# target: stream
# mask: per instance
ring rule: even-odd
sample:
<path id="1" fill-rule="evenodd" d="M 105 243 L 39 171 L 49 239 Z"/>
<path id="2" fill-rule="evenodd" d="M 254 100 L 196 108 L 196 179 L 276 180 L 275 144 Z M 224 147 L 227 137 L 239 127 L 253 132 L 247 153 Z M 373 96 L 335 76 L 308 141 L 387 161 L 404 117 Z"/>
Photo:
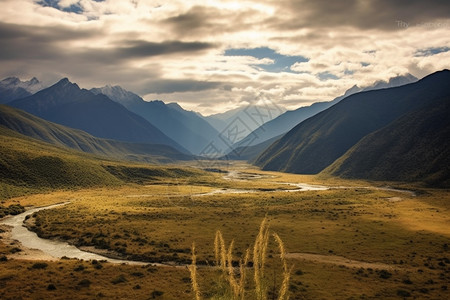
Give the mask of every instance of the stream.
<path id="1" fill-rule="evenodd" d="M 112 263 L 121 264 L 125 263 L 130 264 L 144 265 L 149 264 L 157 266 L 173 266 L 167 264 L 149 263 L 134 261 L 114 259 L 87 251 L 84 251 L 74 246 L 62 241 L 46 239 L 41 238 L 34 232 L 27 229 L 24 225 L 25 218 L 36 212 L 43 210 L 55 208 L 69 204 L 68 202 L 42 207 L 38 207 L 30 209 L 23 213 L 13 216 L 6 217 L 0 220 L 0 224 L 12 227 L 11 232 L 11 239 L 15 240 L 21 243 L 23 247 L 30 249 L 37 249 L 54 258 L 60 258 L 65 257 L 86 260 L 104 260 Z M 288 192 L 311 191 L 319 191 L 331 189 L 331 187 L 316 185 L 311 185 L 303 183 L 283 183 L 295 187 L 295 189 L 282 190 Z M 219 189 L 208 193 L 196 194 L 199 196 L 222 194 L 253 193 L 260 192 L 256 190 L 234 189 Z M 400 190 L 389 188 L 373 188 L 403 193 L 407 193 L 414 196 L 414 192 L 405 190 Z M 236 180 L 239 176 L 239 172 L 231 173 L 227 176 L 229 180 Z M 346 187 L 337 187 L 341 189 Z"/>
<path id="2" fill-rule="evenodd" d="M 43 210 L 56 208 L 65 205 L 69 204 L 69 202 L 42 207 L 32 208 L 23 213 L 13 216 L 6 217 L 0 221 L 0 224 L 11 226 L 11 238 L 21 243 L 24 247 L 32 249 L 37 249 L 55 258 L 63 258 L 61 257 L 75 258 L 85 260 L 105 260 L 111 263 L 122 264 L 122 263 L 133 264 L 147 264 L 147 263 L 132 261 L 113 259 L 104 256 L 81 250 L 76 247 L 65 242 L 54 240 L 40 238 L 36 233 L 27 229 L 23 224 L 27 216 L 29 216 L 36 212 Z"/>

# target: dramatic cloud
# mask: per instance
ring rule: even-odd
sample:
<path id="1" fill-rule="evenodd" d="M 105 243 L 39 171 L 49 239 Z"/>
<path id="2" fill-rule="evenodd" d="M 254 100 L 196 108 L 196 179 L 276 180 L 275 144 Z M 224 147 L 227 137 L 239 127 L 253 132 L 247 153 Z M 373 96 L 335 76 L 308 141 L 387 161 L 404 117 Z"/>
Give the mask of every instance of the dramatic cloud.
<path id="1" fill-rule="evenodd" d="M 147 100 L 158 99 L 168 102 L 175 101 L 186 107 L 206 114 L 267 100 L 292 109 L 318 101 L 331 100 L 356 84 L 362 86 L 409 72 L 418 78 L 450 66 L 450 2 L 446 0 L 372 0 L 350 0 L 336 1 L 314 0 L 214 0 L 208 1 L 96 0 L 3 0 L 0 15 L 0 77 L 17 76 L 26 79 L 35 76 L 49 85 L 66 76 L 86 88 L 108 84 L 120 85 L 143 96 Z"/>
<path id="2" fill-rule="evenodd" d="M 113 56 L 123 58 L 144 57 L 148 57 L 162 55 L 168 55 L 176 53 L 182 53 L 186 55 L 192 52 L 196 52 L 208 49 L 213 48 L 213 45 L 209 43 L 191 42 L 171 41 L 167 41 L 159 43 L 144 41 L 125 41 L 125 46 L 114 48 L 112 51 Z"/>

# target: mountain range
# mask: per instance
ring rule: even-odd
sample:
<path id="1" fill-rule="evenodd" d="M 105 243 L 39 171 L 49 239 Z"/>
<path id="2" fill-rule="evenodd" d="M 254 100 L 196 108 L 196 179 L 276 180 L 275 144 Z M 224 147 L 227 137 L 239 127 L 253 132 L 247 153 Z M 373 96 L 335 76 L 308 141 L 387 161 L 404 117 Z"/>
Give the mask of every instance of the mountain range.
<path id="1" fill-rule="evenodd" d="M 450 187 L 450 96 L 447 95 L 422 108 L 408 113 L 386 126 L 364 137 L 331 165 L 322 172 L 324 173 L 345 178 L 360 178 L 385 181 L 423 181 L 431 186 Z"/>
<path id="2" fill-rule="evenodd" d="M 16 77 L 9 77 L 0 81 L 0 104 L 4 104 L 33 94 L 44 88 L 41 82 L 34 77 L 28 81 L 22 81 Z"/>
<path id="3" fill-rule="evenodd" d="M 253 140 L 250 146 L 264 143 L 265 141 L 273 139 L 275 137 L 283 135 L 303 121 L 332 106 L 338 103 L 343 99 L 358 92 L 379 89 L 395 87 L 403 85 L 417 81 L 417 78 L 410 74 L 403 75 L 391 78 L 387 81 L 378 81 L 371 85 L 364 88 L 359 87 L 355 85 L 349 89 L 342 95 L 330 101 L 322 102 L 316 102 L 309 106 L 299 108 L 295 110 L 288 111 L 271 120 L 270 120 L 252 132 L 240 142 L 236 143 L 232 148 L 234 149 L 246 147 L 246 143 L 249 139 Z M 237 151 L 233 151 L 229 150 L 229 155 L 237 158 L 238 159 L 247 159 L 247 156 L 240 157 L 236 155 Z"/>
<path id="4" fill-rule="evenodd" d="M 108 157 L 113 158 L 137 161 L 151 162 L 155 163 L 162 162 L 173 162 L 177 160 L 189 160 L 194 157 L 182 153 L 167 145 L 153 144 L 146 144 L 132 143 L 103 139 L 95 137 L 83 131 L 50 122 L 30 114 L 24 111 L 5 105 L 0 105 L 0 126 L 32 138 L 57 146 Z"/>
<path id="5" fill-rule="evenodd" d="M 444 70 L 430 75 L 418 81 L 411 75 L 392 78 L 386 82 L 377 82 L 366 88 L 354 86 L 343 95 L 329 102 L 317 102 L 310 106 L 286 112 L 273 105 L 250 106 L 211 116 L 205 117 L 196 112 L 185 110 L 176 103 L 165 104 L 161 101 L 144 101 L 141 97 L 118 86 L 106 86 L 89 90 L 82 89 L 65 78 L 46 89 L 36 78 L 24 82 L 12 76 L 0 81 L 0 99 L 9 106 L 0 105 L 0 131 L 4 140 L 12 139 L 19 144 L 42 145 L 33 141 L 39 140 L 59 149 L 71 149 L 76 152 L 81 151 L 101 157 L 158 163 L 193 159 L 192 154 L 231 159 L 246 159 L 266 170 L 271 170 L 307 174 L 320 174 L 352 178 L 361 178 L 375 180 L 422 181 L 434 186 L 450 186 L 449 153 L 450 128 L 449 113 L 450 91 L 448 87 L 450 80 L 450 71 Z M 204 151 L 211 146 L 220 152 L 218 156 Z"/>
<path id="6" fill-rule="evenodd" d="M 97 95 L 85 89 L 80 89 L 77 84 L 71 83 L 66 77 L 55 84 L 32 95 L 27 97 L 9 102 L 8 105 L 24 110 L 34 115 L 49 121 L 70 127 L 82 130 L 96 137 L 128 142 L 151 144 L 161 144 L 170 146 L 184 153 L 190 152 L 171 139 L 150 123 L 141 117 L 131 112 L 121 105 L 113 101 L 103 94 Z"/>
<path id="7" fill-rule="evenodd" d="M 194 154 L 201 154 L 202 150 L 206 148 L 209 143 L 215 141 L 216 145 L 220 145 L 224 142 L 219 141 L 219 132 L 215 129 L 197 113 L 190 111 L 185 111 L 182 107 L 175 103 L 166 104 L 161 101 L 144 101 L 141 97 L 118 86 L 104 86 L 104 87 L 90 89 L 95 95 L 104 94 L 114 101 L 120 104 L 148 121 L 160 130 L 166 135 Z"/>
<path id="8" fill-rule="evenodd" d="M 367 161 L 370 152 L 373 158 L 382 153 L 393 153 L 400 154 L 409 151 L 419 146 L 411 141 L 425 140 L 431 136 L 424 137 L 420 136 L 422 127 L 415 129 L 411 127 L 411 138 L 403 138 L 403 143 L 397 138 L 390 138 L 391 144 L 376 148 L 376 143 L 373 148 L 371 142 L 380 142 L 380 136 L 387 136 L 387 133 L 424 114 L 432 107 L 440 105 L 441 101 L 447 101 L 450 94 L 449 84 L 450 80 L 450 71 L 444 70 L 430 75 L 417 82 L 394 88 L 389 88 L 362 92 L 349 96 L 333 106 L 300 123 L 268 148 L 256 159 L 255 164 L 266 170 L 271 170 L 307 174 L 316 174 L 322 171 L 344 155 L 341 162 L 327 170 L 332 174 L 340 174 L 357 177 L 362 175 L 353 164 L 347 163 L 359 153 L 359 161 Z M 432 161 L 440 154 L 430 144 L 421 146 L 421 153 L 428 153 L 426 161 L 420 164 L 433 165 Z M 401 169 L 393 163 L 391 158 L 390 162 L 383 165 L 382 169 L 397 168 L 399 173 L 410 173 L 406 169 L 417 170 L 413 160 L 405 162 Z M 379 179 L 383 177 L 374 174 L 387 174 L 387 170 L 382 170 L 373 171 L 369 168 L 365 168 L 366 177 Z M 351 153 L 345 154 L 364 137 L 368 139 L 361 145 L 353 149 Z M 436 126 L 435 131 L 445 135 L 446 130 Z M 378 130 L 382 133 L 373 137 L 368 136 Z M 408 179 L 419 178 L 412 175 Z M 441 139 L 448 139 L 448 136 L 442 136 Z M 377 149 L 378 154 L 371 153 Z M 398 130 L 400 136 L 402 131 Z M 399 148 L 394 151 L 395 146 Z"/>

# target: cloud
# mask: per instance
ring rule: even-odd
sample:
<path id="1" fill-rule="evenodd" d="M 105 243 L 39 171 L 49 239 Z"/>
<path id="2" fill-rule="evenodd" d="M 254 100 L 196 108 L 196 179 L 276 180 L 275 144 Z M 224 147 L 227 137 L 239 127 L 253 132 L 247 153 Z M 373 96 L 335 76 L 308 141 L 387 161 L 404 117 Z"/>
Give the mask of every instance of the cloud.
<path id="1" fill-rule="evenodd" d="M 246 48 L 234 49 L 227 49 L 224 54 L 226 56 L 250 56 L 262 60 L 260 63 L 254 65 L 266 71 L 273 72 L 291 72 L 291 66 L 295 64 L 295 63 L 308 61 L 308 59 L 302 56 L 297 56 L 283 55 L 267 47 L 258 47 L 260 48 L 244 49 Z M 269 60 L 264 61 L 265 58 Z"/>
<path id="2" fill-rule="evenodd" d="M 440 53 L 444 53 L 450 51 L 450 47 L 446 47 L 434 47 L 423 49 L 421 49 L 417 50 L 415 55 L 416 57 L 427 56 L 432 56 Z"/>
<path id="3" fill-rule="evenodd" d="M 43 1 L 39 1 L 36 3 L 45 7 L 50 7 L 66 12 L 70 12 L 80 14 L 84 11 L 83 10 L 79 3 L 81 1 L 73 0 L 41 0 Z"/>
<path id="4" fill-rule="evenodd" d="M 287 29 L 298 28 L 337 28 L 347 26 L 366 30 L 369 29 L 376 29 L 392 31 L 398 29 L 398 20 L 412 25 L 442 19 L 447 19 L 450 14 L 450 3 L 445 0 L 432 0 L 428 1 L 416 0 L 346 0 L 338 1 L 316 0 L 311 1 L 280 1 L 277 16 L 284 16 L 278 20 L 278 27 Z"/>
<path id="5" fill-rule="evenodd" d="M 221 84 L 218 82 L 212 82 L 189 80 L 180 80 L 168 79 L 166 80 L 157 80 L 149 81 L 141 91 L 142 93 L 147 94 L 151 93 L 156 94 L 167 94 L 181 92 L 194 92 L 199 91 L 210 90 L 218 88 Z"/>
<path id="6" fill-rule="evenodd" d="M 0 15 L 0 60 L 2 65 L 0 76 L 37 77 L 50 85 L 62 77 L 67 77 L 87 88 L 109 84 L 120 85 L 149 99 L 179 102 L 189 108 L 211 113 L 252 103 L 263 97 L 292 109 L 318 101 L 331 100 L 355 84 L 362 86 L 408 72 L 420 77 L 448 66 L 450 59 L 450 2 L 433 0 L 429 1 L 347 0 L 330 2 L 323 0 L 260 0 L 233 0 L 187 1 L 177 0 L 162 2 L 134 0 L 112 1 L 77 0 L 45 1 L 27 0 L 3 0 Z"/>
<path id="7" fill-rule="evenodd" d="M 211 43 L 195 42 L 169 41 L 160 42 L 160 43 L 146 41 L 140 40 L 135 41 L 123 41 L 124 46 L 120 46 L 111 50 L 112 53 L 115 57 L 120 58 L 147 57 L 162 55 L 168 55 L 172 54 L 181 53 L 186 55 L 197 52 L 210 49 L 215 47 L 215 45 Z"/>

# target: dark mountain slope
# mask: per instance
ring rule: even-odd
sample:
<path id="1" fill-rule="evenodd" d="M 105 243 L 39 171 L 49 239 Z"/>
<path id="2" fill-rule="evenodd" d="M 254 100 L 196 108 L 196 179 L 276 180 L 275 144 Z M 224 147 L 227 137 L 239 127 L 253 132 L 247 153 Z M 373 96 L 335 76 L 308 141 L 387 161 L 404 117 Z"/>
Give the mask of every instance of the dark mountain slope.
<path id="1" fill-rule="evenodd" d="M 175 103 L 166 104 L 161 101 L 153 101 L 147 102 L 137 95 L 123 89 L 119 86 L 104 86 L 106 87 L 92 89 L 91 91 L 96 94 L 104 94 L 116 102 L 121 104 L 131 111 L 142 117 L 154 125 L 169 137 L 187 149 L 192 153 L 198 154 L 212 141 L 218 139 L 219 133 L 206 121 L 195 113 L 185 110 Z"/>
<path id="2" fill-rule="evenodd" d="M 255 145 L 245 146 L 239 147 L 229 152 L 224 158 L 228 159 L 229 160 L 245 160 L 251 162 L 252 162 L 266 149 L 273 143 L 279 139 L 281 138 L 281 136 L 277 136 L 277 137 L 272 138 L 261 143 Z"/>
<path id="3" fill-rule="evenodd" d="M 385 127 L 366 136 L 323 172 L 329 174 L 346 178 L 361 178 L 375 180 L 416 181 L 423 181 L 433 186 L 450 187 L 450 97 L 447 96 L 421 109 L 406 114 Z"/>
<path id="4" fill-rule="evenodd" d="M 450 71 L 444 70 L 428 76 L 418 82 L 399 87 L 358 93 L 348 97 L 330 108 L 300 123 L 258 157 L 255 163 L 266 170 L 276 170 L 297 173 L 313 174 L 318 173 L 331 164 L 366 135 L 388 124 L 404 114 L 432 103 L 436 100 L 450 95 L 450 90 L 448 86 L 450 82 Z"/>
<path id="5" fill-rule="evenodd" d="M 151 162 L 164 162 L 176 160 L 183 160 L 192 159 L 192 157 L 182 153 L 169 146 L 158 144 L 154 145 L 144 144 L 130 143 L 104 139 L 94 137 L 83 131 L 70 128 L 47 121 L 25 112 L 5 105 L 0 105 L 0 125 L 22 134 L 57 146 L 66 147 L 85 152 L 117 158 Z"/>
<path id="6" fill-rule="evenodd" d="M 8 105 L 21 109 L 47 120 L 70 127 L 80 129 L 98 137 L 122 141 L 153 144 L 162 144 L 171 146 L 180 151 L 189 152 L 162 133 L 160 130 L 141 117 L 129 111 L 121 105 L 111 100 L 104 95 L 96 95 L 84 89 L 80 89 L 77 85 L 72 83 L 67 79 L 62 79 L 58 83 L 31 96 L 8 103 Z"/>
<path id="7" fill-rule="evenodd" d="M 387 81 L 378 81 L 364 89 L 357 86 L 356 85 L 349 89 L 342 95 L 328 102 L 316 102 L 309 106 L 301 107 L 291 111 L 286 112 L 259 127 L 250 134 L 244 141 L 248 138 L 257 137 L 253 144 L 253 145 L 261 143 L 276 136 L 283 135 L 303 121 L 334 105 L 349 96 L 362 91 L 367 91 L 385 88 L 395 87 L 418 81 L 415 77 L 410 74 L 391 78 Z M 243 142 L 239 143 L 239 142 L 232 147 L 235 148 L 243 146 Z"/>

